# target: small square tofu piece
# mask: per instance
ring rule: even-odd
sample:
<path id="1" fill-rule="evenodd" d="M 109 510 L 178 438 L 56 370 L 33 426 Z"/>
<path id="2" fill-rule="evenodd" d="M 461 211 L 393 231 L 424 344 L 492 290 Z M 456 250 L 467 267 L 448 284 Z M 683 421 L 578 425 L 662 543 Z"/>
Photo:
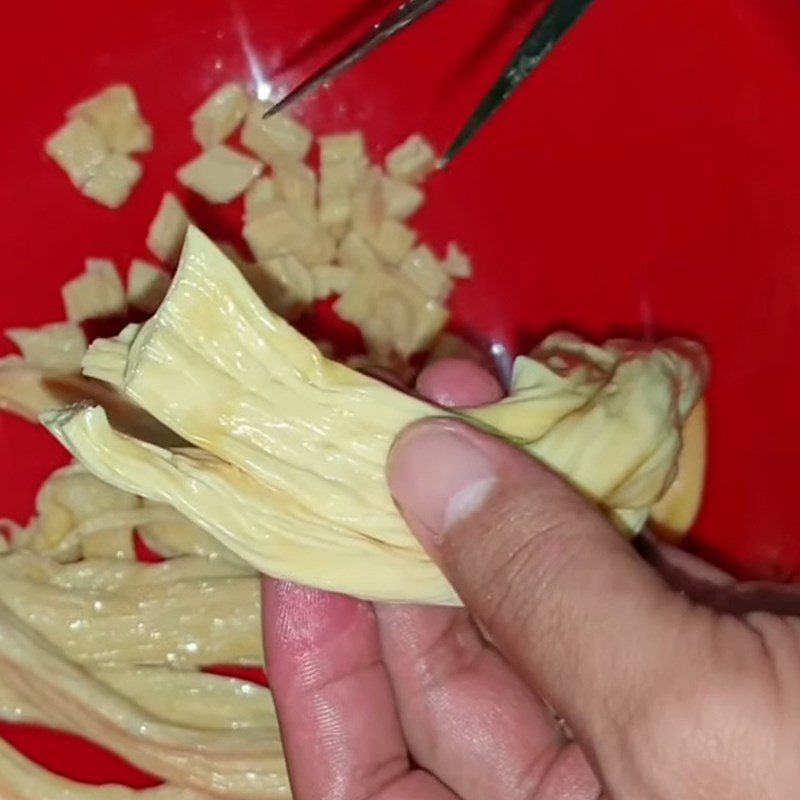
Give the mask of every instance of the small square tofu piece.
<path id="1" fill-rule="evenodd" d="M 382 271 L 361 271 L 354 274 L 346 290 L 335 303 L 334 309 L 341 318 L 360 327 L 369 317 L 375 313 L 375 301 L 384 284 L 385 278 Z"/>
<path id="2" fill-rule="evenodd" d="M 244 217 L 246 221 L 253 219 L 257 216 L 263 208 L 276 199 L 277 195 L 275 183 L 271 177 L 264 177 L 256 180 L 249 188 L 246 192 L 244 198 Z"/>
<path id="3" fill-rule="evenodd" d="M 315 284 L 309 269 L 293 256 L 289 255 L 270 259 L 265 265 L 265 269 L 281 289 L 286 306 L 307 306 L 313 302 L 315 295 Z"/>
<path id="4" fill-rule="evenodd" d="M 419 134 L 413 134 L 404 142 L 392 150 L 386 157 L 386 165 L 387 171 L 391 177 L 411 183 L 420 182 L 434 170 L 436 162 L 436 155 L 432 146 Z"/>
<path id="5" fill-rule="evenodd" d="M 285 255 L 293 255 L 308 266 L 330 263 L 335 253 L 335 244 L 332 238 L 320 225 L 310 223 L 297 217 L 283 201 L 274 201 L 262 209 L 257 218 L 249 221 L 244 228 L 243 235 L 258 262 L 264 264 L 271 259 Z"/>
<path id="6" fill-rule="evenodd" d="M 447 299 L 452 289 L 452 280 L 433 253 L 430 248 L 424 244 L 413 249 L 400 264 L 400 272 L 409 280 L 427 297 L 442 302 Z"/>
<path id="7" fill-rule="evenodd" d="M 68 282 L 62 288 L 62 296 L 68 320 L 74 322 L 79 322 L 89 319 L 114 315 L 123 313 L 126 308 L 125 292 L 119 275 L 113 261 L 105 259 L 87 259 L 84 273 Z"/>
<path id="8" fill-rule="evenodd" d="M 448 322 L 450 315 L 448 309 L 439 302 L 430 299 L 425 302 L 415 306 L 416 313 L 413 334 L 407 355 L 423 351 L 429 348 Z"/>
<path id="9" fill-rule="evenodd" d="M 155 217 L 149 226 L 146 244 L 149 250 L 161 260 L 169 264 L 176 262 L 179 256 L 190 220 L 182 205 L 172 193 L 165 193 Z"/>
<path id="10" fill-rule="evenodd" d="M 160 305 L 167 293 L 171 282 L 171 276 L 166 271 L 143 260 L 135 259 L 131 262 L 128 274 L 126 295 L 128 304 L 147 313 L 153 314 Z"/>
<path id="11" fill-rule="evenodd" d="M 273 201 L 264 205 L 258 217 L 247 222 L 243 230 L 243 235 L 255 258 L 262 265 L 272 258 L 290 253 L 302 245 L 307 236 L 306 226 L 294 217 L 284 203 L 279 201 Z"/>
<path id="12" fill-rule="evenodd" d="M 262 103 L 253 103 L 247 116 L 241 134 L 241 143 L 268 164 L 272 164 L 276 158 L 284 157 L 302 161 L 309 152 L 313 138 L 312 133 L 285 112 L 281 112 L 267 119 L 262 118 L 267 106 Z"/>
<path id="13" fill-rule="evenodd" d="M 385 356 L 392 352 L 406 358 L 424 349 L 434 340 L 448 319 L 448 312 L 441 304 L 426 297 L 407 281 L 399 279 L 386 270 L 355 273 L 344 292 L 334 305 L 334 309 L 341 318 L 358 326 L 371 350 L 381 356 Z"/>
<path id="14" fill-rule="evenodd" d="M 363 135 L 359 132 L 321 136 L 319 141 L 320 153 L 319 217 L 323 224 L 331 228 L 343 225 L 350 220 L 352 212 L 352 194 L 365 174 L 368 164 Z"/>
<path id="15" fill-rule="evenodd" d="M 377 167 L 371 167 L 361 178 L 352 195 L 352 218 L 353 228 L 365 239 L 370 240 L 378 234 L 381 226 L 387 217 L 385 200 L 382 188 L 382 171 Z"/>
<path id="16" fill-rule="evenodd" d="M 407 297 L 400 293 L 385 291 L 377 296 L 372 316 L 364 319 L 360 326 L 364 338 L 373 354 L 382 362 L 389 363 L 391 354 L 396 353 L 406 358 L 410 353 L 415 324 L 414 309 Z"/>
<path id="17" fill-rule="evenodd" d="M 385 202 L 387 217 L 401 221 L 406 220 L 418 211 L 423 204 L 425 199 L 424 192 L 419 187 L 388 176 L 384 176 L 382 182 L 383 193 Z"/>
<path id="18" fill-rule="evenodd" d="M 276 193 L 287 205 L 294 214 L 303 219 L 316 221 L 317 178 L 315 172 L 304 163 L 290 159 L 282 158 L 274 160 L 273 169 L 273 177 Z"/>
<path id="19" fill-rule="evenodd" d="M 319 184 L 319 216 L 321 223 L 332 230 L 347 225 L 352 215 L 352 196 L 354 184 L 350 179 L 350 170 L 349 165 L 336 164 L 322 168 Z"/>
<path id="20" fill-rule="evenodd" d="M 263 166 L 259 161 L 245 156 L 224 145 L 215 145 L 178 170 L 177 176 L 180 182 L 212 203 L 227 203 L 241 195 L 262 172 Z"/>
<path id="21" fill-rule="evenodd" d="M 353 132 L 327 135 L 319 137 L 320 162 L 323 167 L 345 163 L 352 164 L 356 170 L 363 170 L 367 164 L 367 158 L 364 138 L 361 132 Z"/>
<path id="22" fill-rule="evenodd" d="M 402 291 L 396 291 L 396 281 L 384 271 L 356 273 L 334 305 L 334 309 L 340 318 L 357 326 L 371 351 L 385 357 L 394 352 L 400 353 L 408 349 L 414 325 L 412 305 Z"/>
<path id="23" fill-rule="evenodd" d="M 373 271 L 382 269 L 382 262 L 375 252 L 356 231 L 352 230 L 342 238 L 337 251 L 337 260 L 340 265 L 356 271 Z"/>
<path id="24" fill-rule="evenodd" d="M 109 208 L 116 209 L 125 203 L 142 174 L 142 168 L 140 164 L 127 156 L 112 153 L 100 164 L 96 172 L 85 184 L 82 189 L 83 194 Z"/>
<path id="25" fill-rule="evenodd" d="M 410 251 L 416 242 L 416 232 L 402 223 L 395 220 L 385 219 L 381 224 L 376 233 L 367 239 L 381 259 L 390 264 L 400 264 Z"/>
<path id="26" fill-rule="evenodd" d="M 81 117 L 69 121 L 45 142 L 45 151 L 66 172 L 74 186 L 80 189 L 96 172 L 108 155 L 108 148 L 102 133 Z"/>
<path id="27" fill-rule="evenodd" d="M 456 243 L 452 242 L 448 244 L 445 258 L 442 265 L 446 273 L 454 278 L 466 279 L 472 277 L 472 263 L 470 257 L 464 253 Z"/>
<path id="28" fill-rule="evenodd" d="M 122 155 L 145 152 L 152 149 L 152 129 L 141 116 L 135 92 L 129 85 L 117 84 L 108 87 L 101 92 L 69 110 L 68 115 L 70 119 L 83 118 L 100 132 L 111 150 Z"/>
<path id="29" fill-rule="evenodd" d="M 242 272 L 247 281 L 265 304 L 272 310 L 287 319 L 293 319 L 307 308 L 314 300 L 314 283 L 308 268 L 292 255 L 274 257 L 264 264 L 254 264 L 242 265 Z"/>
<path id="30" fill-rule="evenodd" d="M 331 265 L 316 266 L 311 268 L 311 273 L 314 283 L 315 298 L 319 300 L 326 299 L 332 295 L 341 295 L 346 289 L 355 272 L 347 267 Z"/>
<path id="31" fill-rule="evenodd" d="M 205 149 L 221 143 L 238 128 L 246 116 L 251 102 L 246 90 L 238 83 L 228 83 L 216 90 L 194 113 L 191 118 L 194 139 Z"/>
<path id="32" fill-rule="evenodd" d="M 49 324 L 36 329 L 22 328 L 8 329 L 5 334 L 20 350 L 26 362 L 32 366 L 47 372 L 69 374 L 79 373 L 82 359 L 87 349 L 87 342 L 84 332 L 78 324 L 70 322 Z"/>

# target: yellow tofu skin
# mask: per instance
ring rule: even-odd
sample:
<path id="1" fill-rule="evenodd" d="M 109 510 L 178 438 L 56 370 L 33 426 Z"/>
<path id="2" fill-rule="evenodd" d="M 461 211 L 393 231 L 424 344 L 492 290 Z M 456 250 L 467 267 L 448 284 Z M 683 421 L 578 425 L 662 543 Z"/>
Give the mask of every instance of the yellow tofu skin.
<path id="1" fill-rule="evenodd" d="M 705 387 L 707 363 L 701 347 L 682 339 L 647 348 L 620 340 L 596 347 L 565 333 L 547 338 L 532 356 L 517 359 L 509 397 L 493 405 L 460 413 L 439 409 L 324 357 L 317 347 L 262 304 L 234 265 L 199 231 L 190 227 L 178 272 L 165 302 L 147 324 L 129 327 L 117 338 L 94 343 L 84 361 L 85 373 L 110 383 L 199 450 L 168 450 L 114 432 L 101 408 L 79 407 L 43 416 L 46 426 L 92 473 L 120 488 L 173 506 L 254 567 L 272 575 L 373 600 L 457 605 L 458 597 L 410 533 L 391 499 L 383 471 L 393 439 L 411 422 L 433 416 L 460 418 L 506 439 L 544 461 L 604 508 L 626 536 L 639 531 L 675 478 L 683 442 L 683 430 Z"/>

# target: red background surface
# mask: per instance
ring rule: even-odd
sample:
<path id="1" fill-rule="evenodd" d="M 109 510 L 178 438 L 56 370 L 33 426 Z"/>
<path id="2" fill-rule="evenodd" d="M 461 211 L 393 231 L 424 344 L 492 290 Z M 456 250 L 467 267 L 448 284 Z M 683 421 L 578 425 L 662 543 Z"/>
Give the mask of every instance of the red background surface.
<path id="1" fill-rule="evenodd" d="M 598 337 L 625 332 L 647 337 L 682 332 L 704 340 L 713 356 L 711 466 L 706 506 L 693 545 L 739 573 L 783 579 L 800 577 L 800 539 L 796 522 L 800 309 L 800 6 L 794 0 L 600 0 L 565 42 L 445 175 L 434 177 L 419 225 L 426 236 L 440 246 L 454 237 L 475 257 L 476 279 L 460 288 L 455 301 L 456 323 L 514 351 L 559 325 Z M 126 265 L 132 256 L 145 256 L 145 230 L 177 167 L 196 152 L 186 118 L 211 90 L 229 78 L 282 89 L 312 69 L 352 26 L 364 27 L 387 3 L 313 0 L 128 0 L 118 3 L 45 1 L 15 4 L 0 30 L 3 123 L 0 127 L 0 216 L 3 227 L 1 326 L 44 323 L 61 317 L 58 285 L 81 270 L 85 256 L 108 256 Z M 318 130 L 364 128 L 378 154 L 414 130 L 426 131 L 439 147 L 446 145 L 542 4 L 533 0 L 453 0 L 304 105 L 300 114 Z M 66 107 L 113 81 L 131 82 L 156 133 L 156 148 L 142 158 L 146 175 L 125 208 L 113 213 L 81 197 L 42 152 L 42 141 L 60 125 Z M 43 431 L 4 416 L 0 418 L 2 515 L 27 519 L 36 486 L 65 457 Z M 11 738 L 49 766 L 84 780 L 148 782 L 116 761 L 63 737 L 16 729 Z M 238 229 L 237 207 L 220 214 L 189 200 L 194 216 L 218 234 Z"/>

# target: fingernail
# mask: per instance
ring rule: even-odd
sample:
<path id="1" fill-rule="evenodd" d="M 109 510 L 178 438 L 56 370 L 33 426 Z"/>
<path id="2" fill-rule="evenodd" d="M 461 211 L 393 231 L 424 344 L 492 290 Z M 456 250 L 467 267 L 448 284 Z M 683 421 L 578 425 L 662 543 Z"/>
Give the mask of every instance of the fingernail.
<path id="1" fill-rule="evenodd" d="M 397 442 L 391 452 L 388 466 L 390 487 L 396 501 L 407 518 L 422 523 L 413 527 L 425 547 L 434 546 L 452 528 L 479 510 L 492 492 L 497 480 L 496 470 L 482 450 L 470 440 L 469 435 L 458 426 L 439 422 L 423 424 L 403 435 Z"/>

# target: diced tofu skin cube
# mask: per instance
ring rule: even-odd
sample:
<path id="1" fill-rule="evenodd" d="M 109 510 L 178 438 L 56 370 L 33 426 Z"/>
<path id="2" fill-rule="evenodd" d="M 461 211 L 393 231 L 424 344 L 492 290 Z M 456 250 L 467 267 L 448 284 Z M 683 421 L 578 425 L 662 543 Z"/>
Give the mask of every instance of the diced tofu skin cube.
<path id="1" fill-rule="evenodd" d="M 50 324 L 34 329 L 23 328 L 9 329 L 5 334 L 18 347 L 27 363 L 34 367 L 50 373 L 76 374 L 80 372 L 81 361 L 87 349 L 87 341 L 84 333 L 80 326 L 71 322 Z"/>
<path id="2" fill-rule="evenodd" d="M 313 170 L 301 162 L 284 158 L 280 158 L 273 163 L 273 178 L 277 196 L 284 201 L 292 212 L 301 219 L 316 221 L 317 178 Z"/>
<path id="3" fill-rule="evenodd" d="M 314 284 L 314 293 L 315 299 L 322 300 L 334 295 L 341 295 L 346 289 L 354 275 L 354 271 L 348 268 L 334 265 L 323 265 L 310 268 Z"/>
<path id="4" fill-rule="evenodd" d="M 440 303 L 429 300 L 411 284 L 394 276 L 385 270 L 356 273 L 334 306 L 336 313 L 343 319 L 359 327 L 370 349 L 383 358 L 392 352 L 406 358 L 426 348 L 441 330 L 448 318 L 448 312 Z"/>
<path id="5" fill-rule="evenodd" d="M 269 259 L 292 252 L 304 240 L 306 232 L 302 222 L 298 221 L 285 204 L 279 201 L 272 201 L 265 204 L 256 218 L 248 221 L 243 230 L 243 235 L 257 261 L 262 264 L 266 263 Z"/>
<path id="6" fill-rule="evenodd" d="M 152 147 L 152 128 L 142 119 L 134 90 L 129 85 L 119 84 L 110 86 L 98 94 L 72 108 L 68 113 L 69 118 L 82 118 L 95 127 L 102 135 L 109 148 L 116 153 L 124 155 L 149 151 Z"/>
<path id="7" fill-rule="evenodd" d="M 319 190 L 319 221 L 329 229 L 334 230 L 346 226 L 351 216 L 352 210 L 351 191 L 345 183 L 339 182 L 324 176 L 320 179 Z"/>
<path id="8" fill-rule="evenodd" d="M 364 138 L 361 132 L 356 131 L 347 133 L 327 135 L 319 137 L 320 161 L 322 168 L 336 164 L 349 163 L 362 169 L 367 166 L 367 158 Z"/>
<path id="9" fill-rule="evenodd" d="M 85 262 L 85 276 L 97 282 L 97 285 L 102 287 L 105 307 L 110 310 L 106 313 L 120 313 L 124 311 L 126 306 L 125 294 L 122 280 L 114 262 L 110 259 L 98 258 L 87 258 Z"/>
<path id="10" fill-rule="evenodd" d="M 357 271 L 374 271 L 383 269 L 381 260 L 367 242 L 355 231 L 351 230 L 340 242 L 337 252 L 337 260 L 339 264 Z"/>
<path id="11" fill-rule="evenodd" d="M 108 155 L 108 148 L 102 134 L 97 129 L 81 117 L 69 121 L 47 140 L 44 151 L 66 172 L 74 186 L 80 188 L 94 175 Z"/>
<path id="12" fill-rule="evenodd" d="M 314 280 L 309 269 L 293 256 L 287 255 L 272 259 L 265 264 L 266 269 L 282 290 L 284 300 L 287 305 L 294 305 L 307 306 L 313 302 L 315 295 L 315 289 Z"/>
<path id="13" fill-rule="evenodd" d="M 377 271 L 357 271 L 353 276 L 346 289 L 335 303 L 334 308 L 339 317 L 360 327 L 369 317 L 375 313 L 375 304 L 379 289 L 384 277 Z"/>
<path id="14" fill-rule="evenodd" d="M 177 260 L 190 222 L 188 215 L 176 197 L 170 193 L 165 193 L 155 217 L 149 227 L 146 244 L 149 250 L 163 262 L 171 264 Z"/>
<path id="15" fill-rule="evenodd" d="M 166 295 L 170 285 L 171 277 L 166 271 L 145 261 L 135 258 L 131 263 L 127 279 L 127 301 L 129 305 L 151 314 L 158 308 Z"/>
<path id="16" fill-rule="evenodd" d="M 241 135 L 241 143 L 269 165 L 281 157 L 302 161 L 309 152 L 313 139 L 312 133 L 286 113 L 282 112 L 267 119 L 262 119 L 267 106 L 262 103 L 253 103 L 245 120 Z"/>
<path id="17" fill-rule="evenodd" d="M 361 327 L 364 338 L 372 350 L 380 357 L 385 358 L 395 351 L 406 358 L 411 352 L 415 325 L 414 310 L 408 298 L 399 293 L 387 292 L 378 298 L 373 315 L 362 322 Z"/>
<path id="18" fill-rule="evenodd" d="M 424 203 L 425 197 L 424 192 L 419 187 L 385 175 L 382 184 L 387 216 L 393 219 L 403 221 L 414 215 Z"/>
<path id="19" fill-rule="evenodd" d="M 87 259 L 85 272 L 62 286 L 62 296 L 68 321 L 79 322 L 89 319 L 114 315 L 124 313 L 126 306 L 125 294 L 121 279 L 113 262 L 106 259 Z"/>
<path id="20" fill-rule="evenodd" d="M 336 243 L 332 236 L 320 225 L 309 226 L 309 237 L 305 245 L 297 251 L 296 256 L 308 266 L 312 266 L 326 264 L 332 261 L 336 251 Z"/>
<path id="21" fill-rule="evenodd" d="M 288 319 L 292 319 L 305 310 L 314 299 L 314 284 L 309 269 L 293 256 L 276 256 L 265 264 L 253 263 L 249 264 L 241 263 L 240 268 L 245 278 L 260 298 L 271 310 Z"/>
<path id="22" fill-rule="evenodd" d="M 456 243 L 452 242 L 448 244 L 445 258 L 442 265 L 446 273 L 454 278 L 465 279 L 471 278 L 473 273 L 471 259 L 460 248 Z"/>
<path id="23" fill-rule="evenodd" d="M 362 324 L 365 338 L 378 352 L 389 344 L 391 351 L 405 359 L 428 348 L 443 328 L 449 317 L 448 311 L 439 303 L 426 299 L 420 294 L 414 291 L 408 291 L 409 287 L 395 288 L 387 287 L 376 301 L 373 318 Z"/>
<path id="24" fill-rule="evenodd" d="M 336 251 L 336 242 L 333 238 L 321 225 L 317 224 L 312 229 L 312 237 L 304 248 L 297 253 L 297 257 L 309 267 L 319 265 L 329 264 L 334 258 Z"/>
<path id="25" fill-rule="evenodd" d="M 142 168 L 140 164 L 131 158 L 113 152 L 100 164 L 96 172 L 85 184 L 82 189 L 83 194 L 109 208 L 118 208 L 126 202 L 136 184 L 142 176 Z"/>
<path id="26" fill-rule="evenodd" d="M 426 350 L 441 332 L 449 320 L 449 310 L 438 302 L 433 300 L 427 300 L 426 303 L 415 305 L 416 317 L 416 322 L 408 355 Z"/>
<path id="27" fill-rule="evenodd" d="M 386 272 L 363 272 L 355 275 L 333 307 L 341 318 L 354 324 L 359 328 L 369 349 L 381 360 L 385 360 L 391 353 L 395 352 L 406 357 L 410 354 L 415 326 L 413 305 L 414 295 L 406 291 Z"/>
<path id="28" fill-rule="evenodd" d="M 322 223 L 330 227 L 341 225 L 349 221 L 352 211 L 352 194 L 362 178 L 368 165 L 363 135 L 358 132 L 320 136 L 320 167 L 319 212 Z"/>
<path id="29" fill-rule="evenodd" d="M 228 83 L 216 90 L 192 115 L 193 137 L 205 149 L 221 143 L 237 129 L 245 118 L 250 106 L 250 97 L 242 86 L 236 83 Z"/>
<path id="30" fill-rule="evenodd" d="M 359 182 L 353 194 L 352 201 L 352 220 L 354 229 L 366 239 L 370 241 L 380 233 L 381 226 L 387 217 L 385 200 L 382 188 L 382 174 L 379 168 L 373 166 L 363 177 Z"/>
<path id="31" fill-rule="evenodd" d="M 386 168 L 390 176 L 407 182 L 416 183 L 421 181 L 434 170 L 436 163 L 436 154 L 430 143 L 419 134 L 413 134 L 404 142 L 392 150 L 386 157 Z"/>
<path id="32" fill-rule="evenodd" d="M 263 264 L 275 257 L 286 255 L 294 255 L 308 266 L 328 263 L 332 260 L 335 250 L 335 243 L 321 226 L 309 223 L 298 218 L 283 201 L 274 201 L 264 207 L 258 217 L 248 222 L 244 229 L 244 237 L 258 262 Z"/>
<path id="33" fill-rule="evenodd" d="M 249 187 L 244 196 L 244 214 L 245 220 L 250 220 L 256 217 L 264 207 L 276 199 L 277 195 L 274 180 L 269 177 L 263 177 L 258 179 Z"/>
<path id="34" fill-rule="evenodd" d="M 452 280 L 446 272 L 430 248 L 424 244 L 413 249 L 400 264 L 400 272 L 418 288 L 426 297 L 440 301 L 446 300 L 452 289 Z"/>
<path id="35" fill-rule="evenodd" d="M 243 193 L 262 172 L 263 166 L 259 161 L 245 156 L 224 145 L 217 145 L 205 151 L 178 171 L 177 176 L 180 182 L 212 203 L 228 203 Z"/>
<path id="36" fill-rule="evenodd" d="M 416 242 L 416 232 L 407 226 L 395 220 L 385 219 L 377 232 L 367 239 L 375 250 L 379 257 L 388 263 L 397 265 L 401 263 L 408 254 Z"/>

